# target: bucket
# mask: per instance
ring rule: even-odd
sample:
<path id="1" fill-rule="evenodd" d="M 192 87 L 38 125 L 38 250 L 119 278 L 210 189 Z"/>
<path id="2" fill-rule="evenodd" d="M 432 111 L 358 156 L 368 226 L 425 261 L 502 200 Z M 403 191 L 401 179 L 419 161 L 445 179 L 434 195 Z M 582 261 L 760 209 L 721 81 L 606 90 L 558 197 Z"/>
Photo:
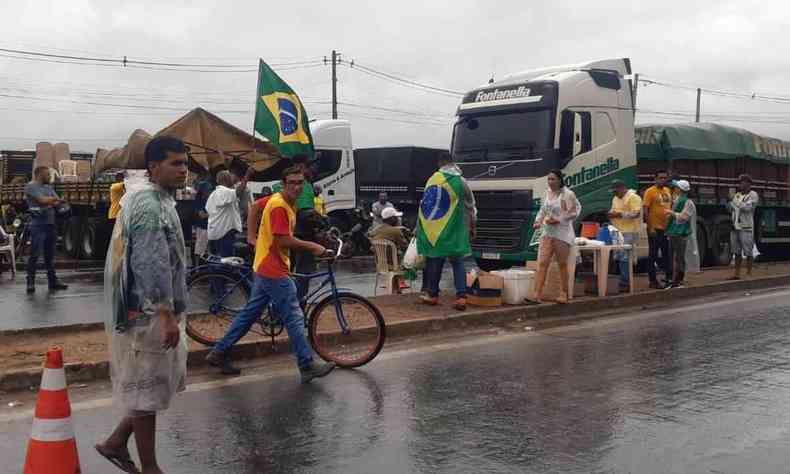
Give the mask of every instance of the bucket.
<path id="1" fill-rule="evenodd" d="M 533 283 L 535 272 L 521 268 L 512 268 L 508 270 L 497 271 L 491 272 L 500 276 L 504 279 L 502 298 L 503 303 L 513 305 L 523 304 L 525 298 L 527 298 L 532 292 Z"/>
<path id="2" fill-rule="evenodd" d="M 603 242 L 607 245 L 612 245 L 612 237 L 610 232 L 608 226 L 602 226 L 598 231 L 596 238 L 596 240 Z"/>
<path id="3" fill-rule="evenodd" d="M 599 233 L 600 225 L 596 222 L 581 222 L 581 236 L 590 239 L 595 239 Z"/>

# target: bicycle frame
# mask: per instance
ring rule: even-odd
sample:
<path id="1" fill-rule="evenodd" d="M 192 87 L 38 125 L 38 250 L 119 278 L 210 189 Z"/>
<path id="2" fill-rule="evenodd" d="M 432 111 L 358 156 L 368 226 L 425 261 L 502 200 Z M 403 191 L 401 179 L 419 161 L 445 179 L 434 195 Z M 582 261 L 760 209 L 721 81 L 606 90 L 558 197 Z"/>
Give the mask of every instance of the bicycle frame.
<path id="1" fill-rule="evenodd" d="M 308 293 L 302 301 L 307 309 L 320 300 L 322 296 L 331 294 L 334 300 L 335 308 L 341 330 L 344 334 L 348 334 L 349 328 L 348 323 L 342 310 L 342 306 L 338 298 L 339 290 L 337 286 L 333 268 L 329 262 L 327 270 L 308 274 L 301 274 L 293 273 L 292 276 L 306 279 L 308 285 L 311 280 L 319 278 L 326 277 L 318 287 Z M 323 289 L 329 284 L 330 289 Z M 308 324 L 307 318 L 304 323 Z"/>

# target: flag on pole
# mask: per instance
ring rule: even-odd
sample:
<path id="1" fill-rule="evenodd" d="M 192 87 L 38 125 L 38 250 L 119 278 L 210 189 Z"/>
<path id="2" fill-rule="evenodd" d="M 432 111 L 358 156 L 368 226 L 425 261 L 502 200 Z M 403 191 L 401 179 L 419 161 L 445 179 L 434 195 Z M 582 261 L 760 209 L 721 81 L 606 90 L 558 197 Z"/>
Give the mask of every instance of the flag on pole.
<path id="1" fill-rule="evenodd" d="M 307 114 L 297 94 L 261 59 L 259 65 L 259 73 L 256 102 L 254 129 L 278 148 L 282 155 L 289 157 L 299 154 L 306 154 L 309 159 L 313 159 L 314 151 L 313 142 L 310 132 Z"/>

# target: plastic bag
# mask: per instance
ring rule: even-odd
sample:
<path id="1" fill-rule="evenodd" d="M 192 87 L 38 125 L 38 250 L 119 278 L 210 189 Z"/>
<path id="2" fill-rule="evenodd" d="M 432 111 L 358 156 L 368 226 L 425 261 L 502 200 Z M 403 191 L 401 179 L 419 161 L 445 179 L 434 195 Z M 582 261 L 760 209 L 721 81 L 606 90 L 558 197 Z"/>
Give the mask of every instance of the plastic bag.
<path id="1" fill-rule="evenodd" d="M 403 262 L 403 267 L 407 269 L 423 269 L 425 262 L 425 258 L 418 253 L 417 247 L 416 238 L 412 238 L 406 251 L 404 255 Z"/>

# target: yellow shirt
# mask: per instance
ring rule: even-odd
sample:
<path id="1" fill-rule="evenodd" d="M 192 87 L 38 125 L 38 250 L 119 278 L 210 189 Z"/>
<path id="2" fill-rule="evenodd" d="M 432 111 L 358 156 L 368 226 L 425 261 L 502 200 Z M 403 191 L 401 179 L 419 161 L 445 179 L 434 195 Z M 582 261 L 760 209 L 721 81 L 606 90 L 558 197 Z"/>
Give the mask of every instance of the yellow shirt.
<path id="1" fill-rule="evenodd" d="M 125 193 L 125 186 L 123 182 L 112 184 L 110 188 L 110 207 L 108 211 L 108 219 L 115 219 L 117 216 L 121 208 L 120 203 L 121 199 Z"/>
<path id="2" fill-rule="evenodd" d="M 611 211 L 621 213 L 624 217 L 611 219 L 612 224 L 622 233 L 638 233 L 640 229 L 642 204 L 642 200 L 635 191 L 629 190 L 621 199 L 614 195 L 612 201 Z"/>
<path id="3" fill-rule="evenodd" d="M 648 230 L 665 230 L 667 227 L 667 220 L 672 202 L 672 194 L 668 187 L 664 187 L 659 190 L 656 186 L 652 186 L 646 190 L 644 195 L 643 204 L 647 209 L 647 222 Z"/>
<path id="4" fill-rule="evenodd" d="M 325 216 L 327 215 L 326 211 L 326 207 L 324 199 L 320 196 L 315 196 L 314 199 L 314 207 L 315 209 L 320 215 Z"/>

